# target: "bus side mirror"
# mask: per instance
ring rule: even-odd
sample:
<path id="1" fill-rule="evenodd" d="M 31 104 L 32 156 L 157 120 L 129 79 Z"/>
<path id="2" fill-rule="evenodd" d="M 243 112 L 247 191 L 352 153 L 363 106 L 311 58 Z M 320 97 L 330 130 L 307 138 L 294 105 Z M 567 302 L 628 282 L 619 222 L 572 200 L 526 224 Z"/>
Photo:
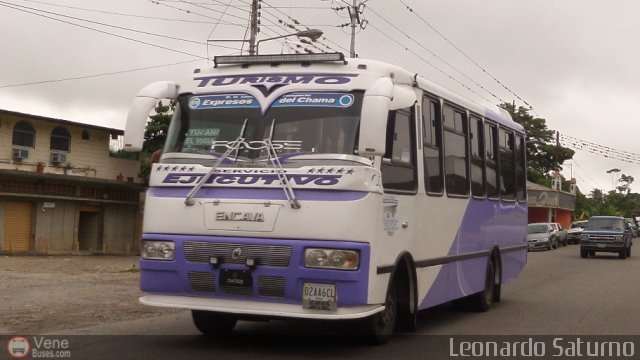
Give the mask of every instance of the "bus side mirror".
<path id="1" fill-rule="evenodd" d="M 365 92 L 362 105 L 358 151 L 359 156 L 379 156 L 385 154 L 387 120 L 394 88 L 393 83 L 390 78 L 378 78 Z"/>
<path id="2" fill-rule="evenodd" d="M 151 111 L 161 99 L 176 99 L 179 91 L 179 85 L 173 82 L 165 81 L 161 81 L 152 83 L 143 88 L 136 96 L 130 108 L 127 118 L 124 137 L 124 146 L 123 150 L 131 152 L 141 151 L 143 147 L 145 127 Z"/>

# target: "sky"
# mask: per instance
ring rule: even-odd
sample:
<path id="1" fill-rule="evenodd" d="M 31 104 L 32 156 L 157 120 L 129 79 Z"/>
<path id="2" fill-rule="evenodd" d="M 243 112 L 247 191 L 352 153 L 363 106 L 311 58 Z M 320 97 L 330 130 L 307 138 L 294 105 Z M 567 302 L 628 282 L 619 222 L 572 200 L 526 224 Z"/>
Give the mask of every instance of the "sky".
<path id="1" fill-rule="evenodd" d="M 573 160 L 565 163 L 563 176 L 575 178 L 582 192 L 587 194 L 595 187 L 609 192 L 621 174 L 634 176 L 638 182 L 630 186 L 633 192 L 640 192 L 640 145 L 640 131 L 635 118 L 640 100 L 640 48 L 638 44 L 640 2 L 633 0 L 604 1 L 600 0 L 358 0 L 365 3 L 361 17 L 367 23 L 356 35 L 355 51 L 358 56 L 398 64 L 480 104 L 510 102 L 532 108 L 530 114 L 546 119 L 548 128 L 560 132 L 563 145 L 577 149 Z M 137 92 L 148 83 L 160 80 L 188 83 L 193 69 L 211 64 L 210 58 L 216 55 L 238 54 L 246 43 L 211 41 L 246 38 L 250 4 L 249 0 L 0 0 L 0 108 L 124 130 L 127 111 Z M 322 29 L 325 36 L 319 40 L 333 51 L 350 52 L 350 28 L 342 26 L 350 21 L 346 10 L 333 10 L 348 5 L 342 0 L 263 0 L 259 40 L 296 31 L 284 27 L 295 22 L 305 27 Z M 297 44 L 295 37 L 261 42 L 260 53 L 289 51 Z M 601 154 L 570 144 L 587 144 Z M 611 169 L 621 169 L 619 173 L 606 173 Z"/>

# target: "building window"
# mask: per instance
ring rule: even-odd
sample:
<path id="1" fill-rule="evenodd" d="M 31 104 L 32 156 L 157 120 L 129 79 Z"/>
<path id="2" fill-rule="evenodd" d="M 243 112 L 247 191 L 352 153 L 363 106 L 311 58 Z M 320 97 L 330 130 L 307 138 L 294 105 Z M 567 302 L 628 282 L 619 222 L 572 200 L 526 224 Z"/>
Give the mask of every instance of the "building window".
<path id="1" fill-rule="evenodd" d="M 50 149 L 53 150 L 69 152 L 70 150 L 70 142 L 71 138 L 69 132 L 63 127 L 56 127 L 51 134 L 50 145 Z"/>
<path id="2" fill-rule="evenodd" d="M 87 130 L 83 130 L 81 136 L 82 140 L 90 140 L 90 135 L 88 131 Z"/>
<path id="3" fill-rule="evenodd" d="M 19 121 L 15 126 L 13 132 L 13 139 L 12 144 L 18 146 L 33 148 L 35 147 L 35 131 L 32 125 L 25 121 Z"/>

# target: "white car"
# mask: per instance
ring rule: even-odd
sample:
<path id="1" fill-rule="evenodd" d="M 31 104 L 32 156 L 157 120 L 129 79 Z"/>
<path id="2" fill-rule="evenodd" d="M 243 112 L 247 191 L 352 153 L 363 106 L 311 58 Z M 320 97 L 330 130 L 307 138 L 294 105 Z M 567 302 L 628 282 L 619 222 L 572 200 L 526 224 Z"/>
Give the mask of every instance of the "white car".
<path id="1" fill-rule="evenodd" d="M 557 237 L 557 247 L 562 246 L 566 246 L 567 244 L 567 232 L 562 225 L 563 224 L 557 223 L 551 223 L 551 225 Z"/>
<path id="2" fill-rule="evenodd" d="M 588 222 L 588 220 L 582 220 L 584 221 L 579 221 L 573 222 L 567 232 L 567 242 L 570 244 L 579 244 L 582 233 Z"/>

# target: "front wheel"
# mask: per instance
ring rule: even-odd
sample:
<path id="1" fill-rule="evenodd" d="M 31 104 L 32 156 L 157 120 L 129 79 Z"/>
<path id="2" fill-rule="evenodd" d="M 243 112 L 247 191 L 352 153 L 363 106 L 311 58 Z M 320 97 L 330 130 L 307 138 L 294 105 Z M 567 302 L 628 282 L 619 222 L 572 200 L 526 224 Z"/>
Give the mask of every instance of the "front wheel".
<path id="1" fill-rule="evenodd" d="M 367 318 L 362 323 L 367 342 L 374 344 L 385 344 L 389 341 L 395 330 L 398 315 L 397 312 L 397 292 L 393 280 L 389 286 L 385 301 L 385 309 Z"/>
<path id="2" fill-rule="evenodd" d="M 192 318 L 195 326 L 202 334 L 210 336 L 217 335 L 225 335 L 231 333 L 237 322 L 237 318 L 230 316 L 230 315 L 207 311 L 197 310 L 192 310 Z"/>
<path id="3" fill-rule="evenodd" d="M 626 248 L 619 251 L 619 259 L 626 259 L 627 255 L 627 251 Z"/>
<path id="4" fill-rule="evenodd" d="M 586 250 L 581 249 L 580 252 L 581 258 L 587 258 L 589 256 L 589 252 Z"/>

